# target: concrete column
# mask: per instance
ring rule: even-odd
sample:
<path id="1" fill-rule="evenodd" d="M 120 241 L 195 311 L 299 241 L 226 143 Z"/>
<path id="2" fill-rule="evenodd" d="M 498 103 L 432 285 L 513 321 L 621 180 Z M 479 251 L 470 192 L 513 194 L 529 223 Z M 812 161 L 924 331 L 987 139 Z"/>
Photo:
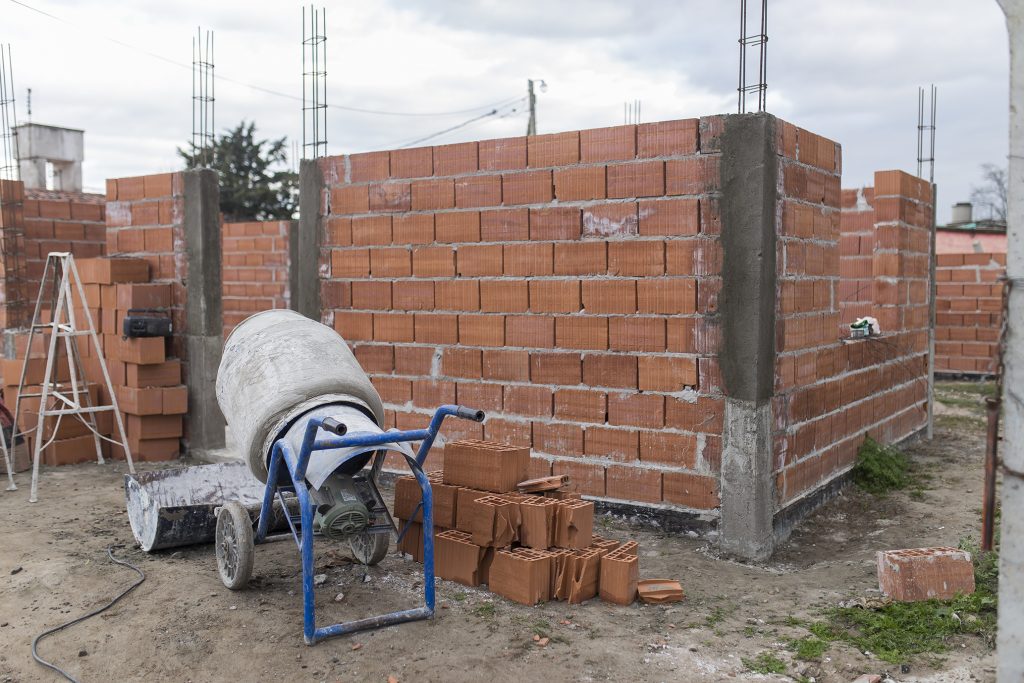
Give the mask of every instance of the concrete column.
<path id="1" fill-rule="evenodd" d="M 321 318 L 320 275 L 320 250 L 322 242 L 323 228 L 321 212 L 324 183 L 322 172 L 316 160 L 302 160 L 300 167 L 300 215 L 297 228 L 290 231 L 289 239 L 290 257 L 289 281 L 291 294 L 290 309 L 319 322 Z"/>
<path id="2" fill-rule="evenodd" d="M 771 400 L 774 389 L 776 314 L 776 248 L 777 164 L 774 117 L 764 114 L 727 116 L 721 142 L 720 178 L 722 194 L 720 204 L 722 222 L 723 280 L 719 303 L 723 341 L 719 359 L 726 396 L 722 453 L 720 542 L 723 551 L 748 559 L 764 559 L 773 552 L 774 484 L 772 454 L 772 425 Z"/>
<path id="3" fill-rule="evenodd" d="M 219 208 L 219 180 L 216 172 L 209 169 L 186 171 L 183 175 L 185 255 L 187 260 L 185 320 L 187 325 L 184 334 L 189 405 L 186 421 L 187 446 L 190 451 L 203 451 L 223 448 L 225 444 L 225 422 L 216 400 L 215 385 L 223 342 L 222 299 L 222 250 Z"/>
<path id="4" fill-rule="evenodd" d="M 1024 0 L 998 0 L 1007 18 L 1010 52 L 1010 137 L 1007 276 L 1011 281 L 1008 309 L 1008 321 L 1003 384 L 1004 435 L 1001 457 L 1004 465 L 1002 491 L 998 633 L 997 639 L 998 680 L 1006 683 L 1024 680 L 1024 398 L 1021 393 L 1024 389 L 1024 113 Z"/>

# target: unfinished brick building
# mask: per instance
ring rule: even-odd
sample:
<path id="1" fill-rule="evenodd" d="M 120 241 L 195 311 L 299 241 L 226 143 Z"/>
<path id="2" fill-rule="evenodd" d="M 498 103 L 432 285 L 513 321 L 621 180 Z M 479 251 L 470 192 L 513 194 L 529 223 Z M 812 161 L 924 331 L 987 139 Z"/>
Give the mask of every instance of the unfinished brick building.
<path id="1" fill-rule="evenodd" d="M 178 339 L 172 345 L 190 388 L 185 440 L 215 445 L 217 412 L 208 403 L 222 337 L 249 309 L 287 306 L 334 326 L 346 338 L 386 402 L 388 426 L 420 427 L 437 404 L 459 402 L 488 411 L 486 424 L 451 422 L 445 437 L 483 437 L 532 447 L 534 475 L 568 473 L 579 491 L 609 507 L 658 516 L 666 526 L 718 526 L 725 549 L 746 557 L 765 557 L 796 521 L 842 486 L 866 432 L 887 443 L 915 434 L 926 422 L 930 197 L 928 184 L 896 170 L 876 173 L 874 189 L 841 192 L 841 153 L 838 144 L 768 115 L 722 116 L 325 158 L 302 165 L 301 217 L 296 230 L 281 222 L 221 225 L 216 213 L 216 180 L 200 171 L 111 181 L 105 201 L 105 254 L 138 256 L 150 260 L 154 281 L 170 283 Z M 882 321 L 883 337 L 851 341 L 847 325 L 866 313 Z"/>
<path id="2" fill-rule="evenodd" d="M 877 174 L 878 215 L 866 231 L 880 235 L 866 252 L 870 295 L 859 299 L 882 323 L 885 337 L 854 341 L 844 338 L 840 271 L 841 159 L 838 144 L 767 115 L 714 117 L 326 158 L 302 169 L 302 219 L 292 261 L 294 306 L 333 325 L 350 343 L 387 403 L 389 421 L 400 428 L 420 425 L 434 405 L 455 401 L 486 409 L 492 417 L 483 425 L 450 425 L 448 437 L 481 437 L 532 446 L 535 475 L 568 473 L 580 491 L 606 504 L 660 515 L 664 522 L 718 523 L 725 548 L 746 557 L 764 557 L 798 518 L 837 488 L 866 432 L 888 442 L 913 434 L 925 425 L 930 194 L 927 184 L 898 171 Z"/>

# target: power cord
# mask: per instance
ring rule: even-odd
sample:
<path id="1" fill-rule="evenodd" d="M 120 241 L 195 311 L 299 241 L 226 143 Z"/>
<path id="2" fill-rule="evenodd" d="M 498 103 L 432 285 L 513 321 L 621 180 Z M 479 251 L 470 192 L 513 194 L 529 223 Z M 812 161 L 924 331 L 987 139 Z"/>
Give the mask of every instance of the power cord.
<path id="1" fill-rule="evenodd" d="M 123 545 L 117 544 L 107 547 L 106 551 L 109 559 L 115 563 L 129 568 L 139 574 L 139 579 L 102 607 L 37 635 L 33 640 L 31 646 L 33 659 L 41 665 L 54 671 L 73 683 L 79 683 L 79 681 L 58 666 L 43 659 L 37 654 L 37 645 L 42 639 L 104 612 L 112 607 L 119 601 L 144 582 L 146 577 L 143 571 L 129 562 L 115 558 L 112 553 L 113 548 L 123 548 Z"/>

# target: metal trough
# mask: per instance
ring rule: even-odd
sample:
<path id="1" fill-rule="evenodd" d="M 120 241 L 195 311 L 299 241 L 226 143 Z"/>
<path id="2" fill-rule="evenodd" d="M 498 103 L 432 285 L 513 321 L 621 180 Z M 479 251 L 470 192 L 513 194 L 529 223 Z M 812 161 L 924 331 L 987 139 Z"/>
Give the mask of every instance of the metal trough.
<path id="1" fill-rule="evenodd" d="M 133 534 L 143 550 L 148 551 L 213 542 L 216 525 L 215 509 L 229 501 L 238 501 L 249 510 L 253 519 L 259 512 L 265 488 L 264 484 L 255 478 L 246 462 L 233 462 L 125 474 L 125 488 L 127 511 Z M 287 528 L 287 522 L 278 505 L 275 510 L 276 529 Z"/>

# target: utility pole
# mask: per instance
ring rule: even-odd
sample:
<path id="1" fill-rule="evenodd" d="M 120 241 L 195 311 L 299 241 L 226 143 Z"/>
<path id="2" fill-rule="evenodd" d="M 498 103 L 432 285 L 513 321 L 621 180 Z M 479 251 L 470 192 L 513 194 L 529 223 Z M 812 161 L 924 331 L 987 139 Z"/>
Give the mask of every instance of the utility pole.
<path id="1" fill-rule="evenodd" d="M 1004 427 L 1003 469 L 997 650 L 998 682 L 1024 681 L 1024 398 L 1021 394 L 1024 383 L 1024 44 L 1024 0 L 997 0 L 1006 16 L 1010 51 L 1010 76 L 1009 195 L 1007 223 L 1007 257 L 1008 301 L 1004 308 L 1007 328 L 1004 355 L 1003 395 Z"/>
<path id="2" fill-rule="evenodd" d="M 527 129 L 527 136 L 536 135 L 536 97 L 534 87 L 535 83 L 539 84 L 540 92 L 546 92 L 547 86 L 546 82 L 542 79 L 528 79 L 529 119 Z"/>
<path id="3" fill-rule="evenodd" d="M 534 90 L 534 80 L 528 79 L 529 118 L 527 132 L 528 136 L 536 135 L 536 98 Z"/>

